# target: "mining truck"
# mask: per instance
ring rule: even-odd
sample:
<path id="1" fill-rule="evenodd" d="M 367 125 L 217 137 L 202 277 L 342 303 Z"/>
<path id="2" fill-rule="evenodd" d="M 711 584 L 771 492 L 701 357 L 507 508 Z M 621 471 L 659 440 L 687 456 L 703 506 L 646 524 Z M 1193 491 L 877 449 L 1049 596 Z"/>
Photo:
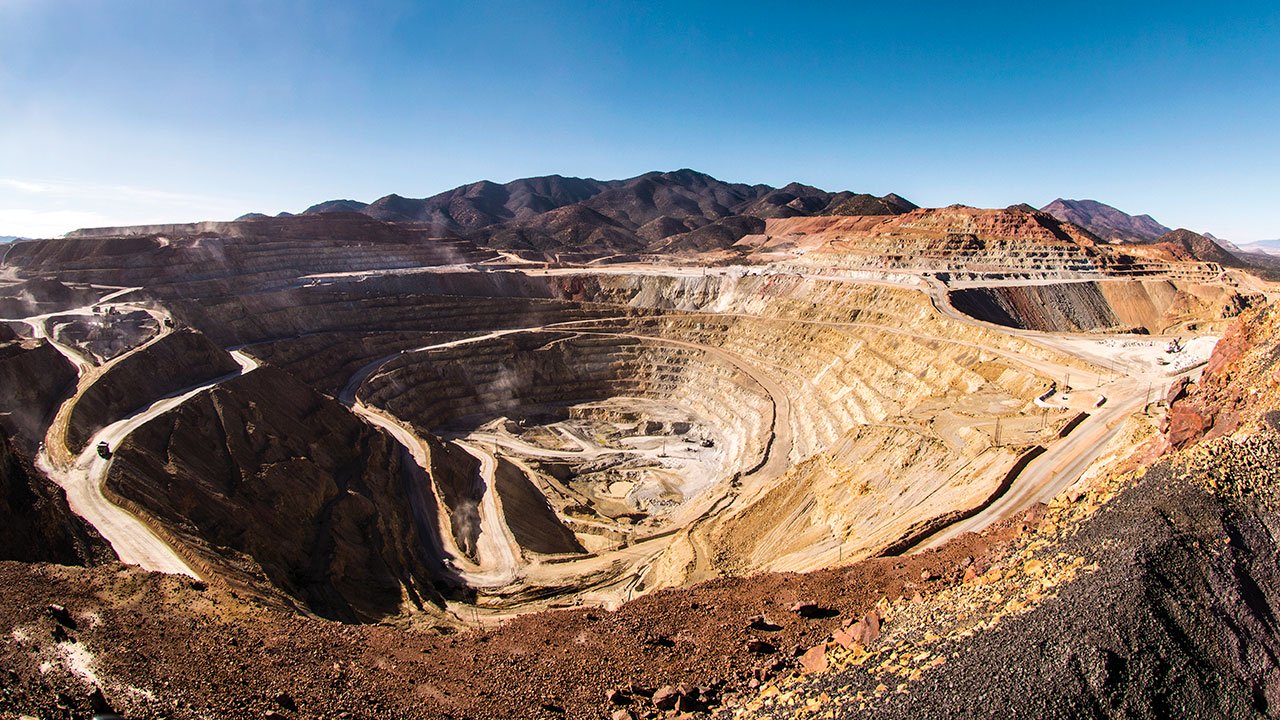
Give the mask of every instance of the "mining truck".
<path id="1" fill-rule="evenodd" d="M 102 441 L 97 444 L 96 450 L 99 456 L 104 459 L 110 459 L 112 453 L 109 445 L 106 441 Z"/>

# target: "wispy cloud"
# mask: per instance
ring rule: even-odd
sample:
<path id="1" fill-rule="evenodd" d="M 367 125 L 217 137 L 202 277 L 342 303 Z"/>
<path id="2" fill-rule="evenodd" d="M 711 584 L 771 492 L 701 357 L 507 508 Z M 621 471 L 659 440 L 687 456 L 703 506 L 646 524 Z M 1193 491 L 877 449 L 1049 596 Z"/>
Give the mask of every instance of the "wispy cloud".
<path id="1" fill-rule="evenodd" d="M 109 217 L 97 212 L 68 210 L 37 210 L 0 208 L 0 234 L 28 237 L 50 237 L 59 236 L 73 229 L 108 225 L 112 224 Z"/>
<path id="2" fill-rule="evenodd" d="M 224 207 L 235 207 L 238 201 L 232 198 L 184 193 L 151 188 L 122 185 L 36 180 L 18 178 L 0 178 L 0 190 L 6 189 L 14 193 L 87 202 L 102 201 L 115 201 L 135 203 L 174 205 L 199 208 Z"/>
<path id="3" fill-rule="evenodd" d="M 148 224 L 213 219 L 229 219 L 242 213 L 246 203 L 229 197 L 178 192 L 138 186 L 13 177 L 0 177 L 0 235 L 12 234 L 35 237 L 49 237 L 61 235 L 71 230 L 84 227 Z"/>

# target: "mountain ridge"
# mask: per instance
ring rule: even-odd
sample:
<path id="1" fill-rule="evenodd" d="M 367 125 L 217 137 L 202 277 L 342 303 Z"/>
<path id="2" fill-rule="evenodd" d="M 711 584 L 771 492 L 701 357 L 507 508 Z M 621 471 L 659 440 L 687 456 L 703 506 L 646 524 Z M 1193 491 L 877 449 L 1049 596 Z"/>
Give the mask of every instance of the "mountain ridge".
<path id="1" fill-rule="evenodd" d="M 1131 215 L 1109 205 L 1093 200 L 1074 200 L 1059 198 L 1041 208 L 1045 212 L 1061 220 L 1073 223 L 1090 231 L 1107 242 L 1152 242 L 1172 230 L 1157 221 L 1148 214 Z"/>
<path id="2" fill-rule="evenodd" d="M 502 185 L 485 179 L 417 200 L 392 193 L 369 203 L 346 199 L 327 200 L 305 209 L 304 215 L 354 211 L 383 221 L 423 223 L 442 235 L 458 235 L 498 248 L 538 252 L 592 251 L 601 252 L 643 252 L 650 245 L 714 250 L 727 248 L 747 234 L 761 230 L 760 221 L 771 218 L 822 215 L 892 215 L 914 210 L 917 206 L 894 192 L 882 197 L 848 191 L 832 192 L 794 181 L 778 189 L 766 184 L 731 183 L 687 167 L 672 171 L 652 171 L 619 181 L 551 175 L 516 179 Z"/>

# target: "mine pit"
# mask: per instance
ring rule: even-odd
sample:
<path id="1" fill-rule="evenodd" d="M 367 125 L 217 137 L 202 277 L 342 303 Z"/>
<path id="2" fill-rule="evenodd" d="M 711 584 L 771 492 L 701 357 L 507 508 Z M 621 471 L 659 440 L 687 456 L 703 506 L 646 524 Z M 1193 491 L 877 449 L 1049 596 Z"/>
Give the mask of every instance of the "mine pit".
<path id="1" fill-rule="evenodd" d="M 1206 267 L 1139 277 L 1132 266 L 1108 275 L 1108 258 L 1023 216 L 993 214 L 1028 237 L 990 239 L 929 225 L 985 222 L 987 211 L 951 209 L 913 215 L 911 230 L 874 230 L 893 221 L 870 217 L 770 219 L 729 264 L 518 262 L 460 239 L 426 238 L 423 229 L 342 217 L 332 227 L 313 219 L 278 224 L 279 237 L 166 233 L 164 245 L 128 238 L 141 256 L 180 252 L 184 263 L 167 261 L 145 293 L 118 284 L 102 288 L 90 262 L 60 285 L 15 285 L 7 302 L 30 343 L 47 335 L 83 378 L 55 408 L 43 438 L 49 467 L 65 464 L 108 434 L 113 457 L 83 472 L 83 483 L 116 501 L 166 534 L 143 548 L 162 560 L 172 542 L 185 548 L 174 567 L 223 576 L 246 593 L 343 621 L 429 614 L 433 621 L 467 625 L 562 605 L 616 606 L 646 592 L 774 570 L 802 572 L 921 547 L 972 522 L 992 522 L 992 506 L 1033 502 L 1085 468 L 1125 417 L 1206 361 L 1217 319 L 1243 303 L 1237 292 L 1205 283 Z M 359 244 L 338 240 L 321 255 L 299 255 L 318 227 L 385 234 L 377 248 L 398 253 L 371 263 Z M 117 241 L 69 237 L 66 252 L 97 252 Z M 208 260 L 217 251 L 259 271 L 238 273 Z M 37 266 L 49 248 L 35 247 L 19 260 Z M 144 281 L 141 261 L 116 279 Z"/>
<path id="2" fill-rule="evenodd" d="M 604 400 L 533 409 L 519 418 L 499 417 L 469 430 L 460 430 L 458 421 L 440 430 L 440 436 L 486 447 L 529 470 L 534 483 L 549 489 L 547 498 L 565 520 L 575 520 L 592 545 L 603 529 L 629 538 L 664 527 L 671 513 L 731 474 L 715 444 L 716 432 L 691 413 L 651 399 L 616 397 Z"/>

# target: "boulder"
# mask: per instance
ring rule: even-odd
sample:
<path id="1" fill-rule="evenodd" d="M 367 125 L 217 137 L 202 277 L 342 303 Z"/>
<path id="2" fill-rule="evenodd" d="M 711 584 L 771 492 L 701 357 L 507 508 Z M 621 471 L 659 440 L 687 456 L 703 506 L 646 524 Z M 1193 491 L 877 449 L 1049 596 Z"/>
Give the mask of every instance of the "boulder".
<path id="1" fill-rule="evenodd" d="M 665 686 L 655 691 L 652 697 L 652 704 L 659 709 L 667 710 L 674 709 L 680 696 L 676 688 L 669 686 Z"/>
<path id="2" fill-rule="evenodd" d="M 799 661 L 802 668 L 807 672 L 812 673 L 825 671 L 828 665 L 826 653 L 826 645 L 822 644 L 810 648 L 801 655 Z"/>

